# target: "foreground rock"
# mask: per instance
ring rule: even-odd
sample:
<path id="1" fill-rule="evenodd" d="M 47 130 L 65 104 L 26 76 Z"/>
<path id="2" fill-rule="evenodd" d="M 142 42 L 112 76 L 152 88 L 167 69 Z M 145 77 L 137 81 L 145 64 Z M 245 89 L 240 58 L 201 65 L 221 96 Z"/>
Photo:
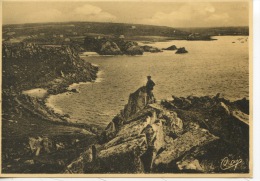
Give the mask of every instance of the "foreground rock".
<path id="1" fill-rule="evenodd" d="M 194 128 L 187 132 L 181 135 L 177 138 L 174 140 L 169 140 L 169 142 L 166 147 L 165 150 L 154 159 L 153 171 L 158 172 L 165 172 L 175 164 L 180 164 L 176 162 L 178 158 L 180 158 L 190 151 L 194 148 L 198 147 L 202 147 L 204 145 L 219 139 L 219 138 L 210 133 L 209 132 L 208 130 L 199 128 L 198 127 L 194 127 Z M 178 169 L 184 170 L 183 166 L 182 168 Z"/>
<path id="2" fill-rule="evenodd" d="M 174 97 L 173 101 L 163 101 L 160 103 L 155 103 L 154 98 L 148 101 L 145 87 L 141 87 L 135 92 L 130 95 L 128 103 L 125 107 L 112 121 L 107 127 L 100 137 L 100 143 L 95 145 L 96 149 L 95 154 L 89 149 L 83 153 L 81 157 L 77 159 L 68 166 L 66 172 L 69 173 L 199 173 L 213 173 L 234 172 L 234 170 L 220 170 L 220 161 L 227 156 L 233 159 L 241 158 L 244 162 L 237 167 L 235 171 L 244 173 L 248 172 L 249 139 L 248 116 L 245 112 L 239 110 L 237 105 L 245 105 L 248 103 L 232 102 L 218 96 L 212 97 L 198 97 L 190 96 L 187 98 Z"/>

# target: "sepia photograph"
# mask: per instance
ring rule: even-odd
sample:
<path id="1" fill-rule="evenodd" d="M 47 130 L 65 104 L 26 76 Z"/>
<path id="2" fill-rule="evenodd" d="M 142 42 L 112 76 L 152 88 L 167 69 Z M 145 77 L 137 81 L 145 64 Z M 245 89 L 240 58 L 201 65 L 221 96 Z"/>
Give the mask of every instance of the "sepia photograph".
<path id="1" fill-rule="evenodd" d="M 1 150 L 0 177 L 57 177 L 196 177 L 252 177 L 252 61 L 252 0 L 209 0 L 135 1 L 96 1 L 1 1 L 2 24 L 1 67 Z"/>

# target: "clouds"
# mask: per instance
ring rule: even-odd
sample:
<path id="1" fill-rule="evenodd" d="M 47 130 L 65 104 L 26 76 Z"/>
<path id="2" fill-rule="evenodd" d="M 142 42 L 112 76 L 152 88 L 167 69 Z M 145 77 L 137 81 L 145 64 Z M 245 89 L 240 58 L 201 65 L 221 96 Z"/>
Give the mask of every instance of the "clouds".
<path id="1" fill-rule="evenodd" d="M 102 12 L 102 9 L 96 6 L 91 5 L 87 4 L 83 5 L 85 6 L 78 7 L 74 10 L 76 14 L 91 15 L 96 15 Z"/>
<path id="2" fill-rule="evenodd" d="M 86 4 L 80 7 L 75 8 L 72 14 L 74 19 L 77 18 L 78 21 L 111 21 L 115 21 L 117 17 L 109 13 L 104 11 L 100 8 L 99 7 L 87 4 Z"/>
<path id="3" fill-rule="evenodd" d="M 159 25 L 166 25 L 176 27 L 193 27 L 214 26 L 225 26 L 228 21 L 229 23 L 230 19 L 230 15 L 226 12 L 220 12 L 216 11 L 216 9 L 212 4 L 206 3 L 197 3 L 195 4 L 185 4 L 181 6 L 177 9 L 167 13 L 163 12 L 156 12 L 151 18 L 147 18 L 140 20 L 140 23 Z"/>
<path id="4" fill-rule="evenodd" d="M 23 23 L 48 22 L 82 21 L 128 23 L 143 24 L 148 24 L 175 27 L 200 27 L 223 26 L 247 26 L 249 18 L 248 2 L 207 2 L 195 3 L 191 1 L 187 2 L 126 2 L 81 2 L 74 2 L 70 1 L 58 2 L 16 2 L 12 1 L 8 2 L 6 0 L 3 4 L 3 20 L 4 24 Z"/>
<path id="5" fill-rule="evenodd" d="M 24 11 L 23 12 L 20 8 L 20 13 L 12 14 L 13 17 L 9 19 L 9 22 L 4 21 L 4 23 L 18 23 L 20 22 L 22 18 L 23 23 L 47 22 L 55 22 L 76 21 L 92 21 L 101 22 L 108 21 L 112 22 L 116 20 L 116 16 L 113 15 L 107 12 L 102 10 L 100 7 L 88 4 L 82 4 L 84 5 L 76 6 L 75 8 L 64 11 L 63 9 L 59 8 L 46 7 L 41 9 L 37 6 L 30 7 L 30 10 Z M 12 12 L 8 12 L 9 15 Z"/>

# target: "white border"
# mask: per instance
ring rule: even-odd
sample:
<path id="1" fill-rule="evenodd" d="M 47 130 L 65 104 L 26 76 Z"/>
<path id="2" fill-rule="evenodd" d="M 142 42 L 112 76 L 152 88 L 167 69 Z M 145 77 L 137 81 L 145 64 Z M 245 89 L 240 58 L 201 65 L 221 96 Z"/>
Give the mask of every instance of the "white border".
<path id="1" fill-rule="evenodd" d="M 253 24 L 254 35 L 253 46 L 253 71 L 254 75 L 253 84 L 253 116 L 254 120 L 253 129 L 253 138 L 254 136 L 253 143 L 253 171 L 253 178 L 141 178 L 142 180 L 157 181 L 168 181 L 172 180 L 177 181 L 204 180 L 202 181 L 211 180 L 217 180 L 234 181 L 232 180 L 241 181 L 250 180 L 256 181 L 256 180 L 260 181 L 260 146 L 259 142 L 260 134 L 260 81 L 260 26 L 260 0 L 253 0 L 253 15 L 254 19 Z M 13 180 L 13 179 L 21 181 L 60 181 L 67 181 L 71 179 L 71 178 L 5 178 L 6 181 Z M 99 181 L 111 181 L 115 180 L 126 181 L 130 181 L 140 179 L 138 178 L 72 178 L 78 180 Z"/>

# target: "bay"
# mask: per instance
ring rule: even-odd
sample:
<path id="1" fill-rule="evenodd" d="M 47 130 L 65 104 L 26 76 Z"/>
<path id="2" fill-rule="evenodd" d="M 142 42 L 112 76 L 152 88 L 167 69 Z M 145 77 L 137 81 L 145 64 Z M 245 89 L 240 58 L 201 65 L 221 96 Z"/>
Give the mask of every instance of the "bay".
<path id="1" fill-rule="evenodd" d="M 154 94 L 157 100 L 167 99 L 171 99 L 172 95 L 185 97 L 190 95 L 199 96 L 212 96 L 220 93 L 228 99 L 233 100 L 249 97 L 249 60 L 248 37 L 244 36 L 217 36 L 215 41 L 179 41 L 155 42 L 148 44 L 159 48 L 166 48 L 172 45 L 179 47 L 185 47 L 188 53 L 184 54 L 175 54 L 175 51 L 165 51 L 161 53 L 146 53 L 141 56 L 84 56 L 82 58 L 89 62 L 99 66 L 99 73 L 97 81 L 93 83 L 80 84 L 72 85 L 80 91 L 80 93 L 66 93 L 51 96 L 48 100 L 48 106 L 57 110 L 59 113 L 70 114 L 70 121 L 80 123 L 93 124 L 105 127 L 112 119 L 127 103 L 129 95 L 141 86 L 146 84 L 146 77 L 150 74 L 155 83 Z"/>

